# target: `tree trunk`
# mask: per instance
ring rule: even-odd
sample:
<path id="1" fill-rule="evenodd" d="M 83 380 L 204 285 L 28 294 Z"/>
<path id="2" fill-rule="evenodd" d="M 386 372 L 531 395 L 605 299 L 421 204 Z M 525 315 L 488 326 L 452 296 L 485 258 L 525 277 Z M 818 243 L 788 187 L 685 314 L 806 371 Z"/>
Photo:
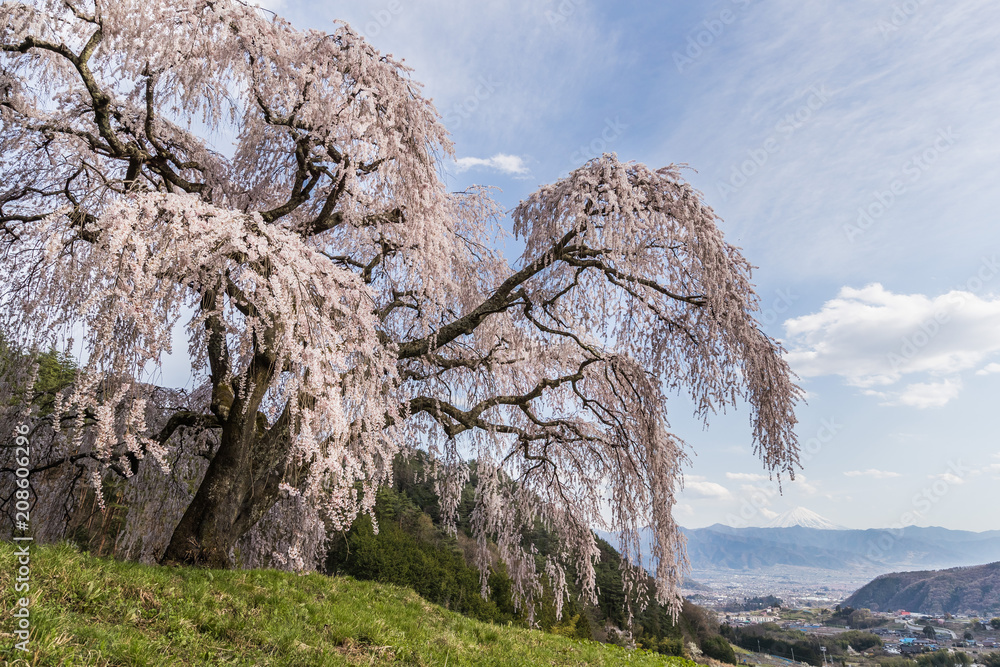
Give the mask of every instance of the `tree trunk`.
<path id="1" fill-rule="evenodd" d="M 284 478 L 290 443 L 288 409 L 269 429 L 264 416 L 258 413 L 255 419 L 241 413 L 235 405 L 233 412 L 223 425 L 220 445 L 193 499 L 175 530 L 160 562 L 177 562 L 222 567 L 232 567 L 230 554 L 239 539 L 256 524 L 277 500 L 279 484 Z"/>

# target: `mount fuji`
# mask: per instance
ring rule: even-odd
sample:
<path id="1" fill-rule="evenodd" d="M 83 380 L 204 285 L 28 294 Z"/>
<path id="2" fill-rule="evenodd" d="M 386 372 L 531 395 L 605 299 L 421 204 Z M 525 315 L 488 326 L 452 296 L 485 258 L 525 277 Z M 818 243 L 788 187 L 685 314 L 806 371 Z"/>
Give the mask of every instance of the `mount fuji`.
<path id="1" fill-rule="evenodd" d="M 803 507 L 797 507 L 776 517 L 765 526 L 771 528 L 787 528 L 796 526 L 824 530 L 843 530 L 844 528 L 834 523 L 814 512 Z"/>

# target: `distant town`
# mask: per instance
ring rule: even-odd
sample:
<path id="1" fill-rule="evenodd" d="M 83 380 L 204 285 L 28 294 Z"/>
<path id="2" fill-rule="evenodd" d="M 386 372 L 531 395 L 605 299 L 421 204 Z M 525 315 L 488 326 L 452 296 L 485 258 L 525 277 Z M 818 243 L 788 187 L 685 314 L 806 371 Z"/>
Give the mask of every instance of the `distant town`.
<path id="1" fill-rule="evenodd" d="M 981 656 L 987 656 L 1000 648 L 1000 618 L 983 618 L 946 614 L 938 616 L 903 610 L 876 612 L 837 605 L 832 608 L 786 606 L 773 596 L 746 599 L 741 603 L 731 601 L 722 608 L 715 604 L 718 620 L 735 647 L 743 647 L 742 664 L 762 664 L 773 665 L 806 662 L 809 645 L 819 646 L 823 663 L 860 666 L 893 664 L 886 659 L 896 656 L 910 658 L 929 653 L 946 653 L 955 658 L 951 664 L 975 665 Z M 772 603 L 756 609 L 757 603 Z"/>

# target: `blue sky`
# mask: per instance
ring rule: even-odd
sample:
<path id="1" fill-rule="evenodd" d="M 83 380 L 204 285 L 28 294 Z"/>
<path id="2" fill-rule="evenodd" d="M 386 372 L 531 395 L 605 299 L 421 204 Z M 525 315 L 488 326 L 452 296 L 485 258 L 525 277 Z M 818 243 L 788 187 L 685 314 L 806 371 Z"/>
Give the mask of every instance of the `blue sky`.
<path id="1" fill-rule="evenodd" d="M 334 18 L 348 21 L 379 49 L 405 59 L 436 104 L 453 136 L 459 161 L 446 167 L 454 188 L 480 182 L 501 187 L 498 199 L 507 207 L 605 150 L 655 167 L 686 162 L 687 176 L 721 217 L 723 230 L 754 264 L 766 331 L 784 341 L 809 401 L 799 412 L 805 467 L 795 482 L 784 481 L 781 496 L 750 450 L 747 411 L 737 410 L 715 420 L 707 432 L 688 418 L 690 408 L 680 399 L 669 420 L 691 447 L 692 461 L 676 516 L 685 526 L 761 524 L 790 507 L 805 506 L 848 528 L 917 524 L 974 530 L 1000 529 L 1000 437 L 996 434 L 1000 383 L 1000 198 L 1000 5 L 983 0 L 818 3 L 787 0 L 726 0 L 695 2 L 377 0 L 327 1 L 271 0 L 266 4 L 302 28 L 329 29 Z"/>

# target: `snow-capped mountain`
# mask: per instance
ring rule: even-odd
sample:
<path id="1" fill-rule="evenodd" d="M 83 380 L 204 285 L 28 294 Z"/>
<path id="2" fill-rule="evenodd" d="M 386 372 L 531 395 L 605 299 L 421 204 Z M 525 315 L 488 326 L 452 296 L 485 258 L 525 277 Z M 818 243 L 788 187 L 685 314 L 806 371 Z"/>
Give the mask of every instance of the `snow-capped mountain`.
<path id="1" fill-rule="evenodd" d="M 803 507 L 797 507 L 776 517 L 765 526 L 771 528 L 784 528 L 796 526 L 824 530 L 843 530 L 842 526 L 837 525 L 814 512 Z"/>

